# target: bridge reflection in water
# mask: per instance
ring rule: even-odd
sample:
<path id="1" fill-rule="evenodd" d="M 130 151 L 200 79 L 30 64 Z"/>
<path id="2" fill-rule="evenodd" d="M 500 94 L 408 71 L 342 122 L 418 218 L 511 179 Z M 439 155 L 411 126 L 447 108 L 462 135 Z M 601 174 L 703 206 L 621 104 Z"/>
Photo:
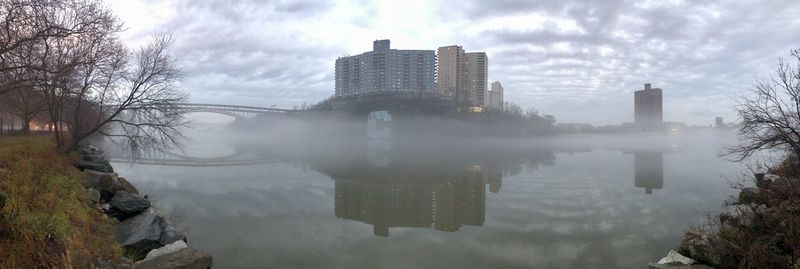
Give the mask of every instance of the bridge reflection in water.
<path id="1" fill-rule="evenodd" d="M 254 165 L 281 162 L 285 162 L 286 159 L 268 155 L 257 151 L 249 151 L 237 152 L 229 155 L 218 157 L 194 157 L 170 152 L 160 151 L 142 151 L 134 153 L 122 153 L 112 154 L 110 161 L 120 163 L 130 163 L 150 165 L 171 166 L 207 167 L 210 166 L 231 166 Z"/>

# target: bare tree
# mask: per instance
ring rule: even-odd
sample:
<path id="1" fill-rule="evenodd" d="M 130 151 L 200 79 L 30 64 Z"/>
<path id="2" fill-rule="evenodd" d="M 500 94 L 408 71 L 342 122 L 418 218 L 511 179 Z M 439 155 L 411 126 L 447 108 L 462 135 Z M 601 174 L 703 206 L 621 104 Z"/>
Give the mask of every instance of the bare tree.
<path id="1" fill-rule="evenodd" d="M 109 9 L 98 0 L 0 0 L 0 95 L 19 107 L 13 110 L 25 121 L 30 121 L 35 110 L 26 104 L 43 103 L 55 132 L 55 139 L 59 148 L 66 151 L 76 148 L 85 139 L 95 135 L 103 135 L 116 142 L 134 145 L 139 148 L 154 147 L 165 147 L 179 144 L 181 136 L 178 128 L 186 123 L 174 104 L 185 101 L 186 95 L 176 88 L 180 73 L 173 57 L 167 52 L 172 40 L 169 35 L 156 35 L 150 44 L 133 53 L 125 48 L 117 38 L 123 26 Z"/>
<path id="2" fill-rule="evenodd" d="M 179 128 L 187 123 L 176 104 L 186 101 L 186 95 L 176 87 L 180 73 L 174 58 L 167 51 L 173 40 L 167 35 L 155 35 L 152 42 L 131 55 L 119 46 L 112 46 L 107 56 L 93 66 L 87 67 L 80 72 L 81 81 L 77 83 L 77 102 L 70 102 L 76 105 L 70 109 L 75 116 L 70 120 L 72 143 L 65 149 L 73 149 L 83 140 L 95 134 L 103 135 L 118 143 L 123 143 L 136 148 L 155 148 L 179 145 L 182 137 Z"/>
<path id="3" fill-rule="evenodd" d="M 741 97 L 738 102 L 737 111 L 742 119 L 742 125 L 738 131 L 739 136 L 743 139 L 741 144 L 729 149 L 729 154 L 734 156 L 740 161 L 761 150 L 776 150 L 785 152 L 791 157 L 800 157 L 800 49 L 791 50 L 790 64 L 781 58 L 773 76 L 769 78 L 758 81 L 755 85 L 753 90 L 754 96 L 748 97 Z"/>
<path id="4" fill-rule="evenodd" d="M 58 73 L 63 71 L 52 66 L 44 66 L 42 62 L 30 61 L 31 57 L 42 49 L 41 44 L 45 39 L 65 39 L 93 31 L 114 19 L 98 0 L 1 0 L 0 5 L 0 73 L 4 73 L 30 69 L 38 70 L 43 72 Z M 12 77 L 4 76 L 0 82 L 0 94 L 28 86 L 33 78 L 29 77 Z"/>
<path id="5" fill-rule="evenodd" d="M 22 134 L 29 134 L 31 121 L 40 113 L 46 111 L 46 107 L 44 103 L 42 92 L 36 90 L 30 85 L 27 87 L 20 87 L 8 92 L 0 97 L 0 105 L 2 105 L 8 113 L 19 117 L 22 121 Z"/>

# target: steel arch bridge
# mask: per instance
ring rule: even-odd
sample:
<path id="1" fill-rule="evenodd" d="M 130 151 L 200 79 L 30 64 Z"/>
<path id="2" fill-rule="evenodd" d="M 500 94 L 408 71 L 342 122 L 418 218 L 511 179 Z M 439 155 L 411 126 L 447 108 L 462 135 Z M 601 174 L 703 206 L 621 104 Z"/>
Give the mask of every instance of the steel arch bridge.
<path id="1" fill-rule="evenodd" d="M 110 158 L 111 162 L 138 164 L 168 166 L 187 166 L 191 167 L 228 166 L 234 166 L 255 165 L 283 162 L 288 161 L 281 158 L 269 157 L 253 152 L 237 152 L 226 156 L 218 157 L 207 157 L 209 158 L 187 156 L 175 153 L 158 151 L 148 151 L 138 153 L 134 155 L 130 154 L 126 154 L 118 156 L 114 156 Z"/>
<path id="2" fill-rule="evenodd" d="M 207 112 L 221 114 L 230 116 L 236 119 L 251 119 L 261 115 L 280 114 L 284 114 L 296 112 L 296 110 L 275 108 L 258 107 L 252 106 L 230 105 L 214 104 L 192 103 L 177 103 L 173 105 L 178 113 L 184 113 Z"/>

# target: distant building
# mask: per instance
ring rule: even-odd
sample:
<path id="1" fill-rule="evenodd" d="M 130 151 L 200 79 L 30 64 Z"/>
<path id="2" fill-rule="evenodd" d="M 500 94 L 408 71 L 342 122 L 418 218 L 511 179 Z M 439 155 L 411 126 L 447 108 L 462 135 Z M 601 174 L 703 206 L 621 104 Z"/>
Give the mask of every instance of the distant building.
<path id="1" fill-rule="evenodd" d="M 726 127 L 724 123 L 723 118 L 719 116 L 718 115 L 715 119 L 715 127 L 718 128 L 724 128 Z"/>
<path id="2" fill-rule="evenodd" d="M 453 45 L 438 48 L 437 81 L 437 93 L 448 96 L 454 97 L 456 104 L 460 109 L 468 111 L 482 111 L 486 106 L 488 99 L 487 87 L 488 85 L 488 58 L 485 52 L 465 52 L 461 46 Z"/>
<path id="3" fill-rule="evenodd" d="M 662 90 L 658 88 L 651 88 L 651 84 L 648 83 L 644 85 L 644 90 L 635 91 L 634 95 L 635 99 L 634 108 L 635 116 L 634 114 L 635 123 L 638 127 L 651 128 L 660 128 L 663 122 L 662 103 Z"/>
<path id="4" fill-rule="evenodd" d="M 433 93 L 435 89 L 435 72 L 436 56 L 434 50 L 404 50 L 390 49 L 390 40 L 376 40 L 373 44 L 373 51 L 367 52 L 353 56 L 341 57 L 336 60 L 335 73 L 335 96 L 347 96 L 376 93 Z"/>
<path id="5" fill-rule="evenodd" d="M 485 52 L 469 52 L 465 54 L 466 56 L 466 74 L 467 78 L 466 89 L 468 100 L 467 102 L 469 107 L 478 107 L 485 108 L 488 100 L 487 88 L 488 84 L 488 58 Z"/>
<path id="6" fill-rule="evenodd" d="M 437 93 L 442 95 L 455 97 L 458 103 L 465 102 L 467 95 L 465 91 L 467 86 L 466 67 L 466 59 L 465 52 L 461 46 L 453 45 L 438 48 L 437 79 Z"/>
<path id="7" fill-rule="evenodd" d="M 488 94 L 489 98 L 486 107 L 491 110 L 503 110 L 504 97 L 503 96 L 503 85 L 498 81 L 496 81 L 491 84 L 491 90 Z"/>
<path id="8" fill-rule="evenodd" d="M 594 131 L 595 127 L 590 124 L 578 123 L 557 123 L 555 126 L 555 130 L 560 133 L 585 133 Z"/>

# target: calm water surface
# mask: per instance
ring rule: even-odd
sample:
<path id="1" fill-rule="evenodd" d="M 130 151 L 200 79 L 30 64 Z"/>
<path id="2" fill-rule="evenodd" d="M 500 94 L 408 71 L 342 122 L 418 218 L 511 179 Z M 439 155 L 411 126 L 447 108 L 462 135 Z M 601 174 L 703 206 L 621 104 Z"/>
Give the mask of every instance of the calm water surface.
<path id="1" fill-rule="evenodd" d="M 731 132 L 707 129 L 668 134 L 608 135 L 573 135 L 514 141 L 464 141 L 459 143 L 374 141 L 341 143 L 333 146 L 308 148 L 290 152 L 273 143 L 238 144 L 241 139 L 225 139 L 221 131 L 213 128 L 195 131 L 184 155 L 205 158 L 202 164 L 260 163 L 234 166 L 195 166 L 149 165 L 114 162 L 115 169 L 154 199 L 185 231 L 191 244 L 212 254 L 216 268 L 643 268 L 676 247 L 685 228 L 702 223 L 708 210 L 715 211 L 731 193 L 728 181 L 739 182 L 744 165 L 720 159 L 721 146 L 736 142 Z"/>

